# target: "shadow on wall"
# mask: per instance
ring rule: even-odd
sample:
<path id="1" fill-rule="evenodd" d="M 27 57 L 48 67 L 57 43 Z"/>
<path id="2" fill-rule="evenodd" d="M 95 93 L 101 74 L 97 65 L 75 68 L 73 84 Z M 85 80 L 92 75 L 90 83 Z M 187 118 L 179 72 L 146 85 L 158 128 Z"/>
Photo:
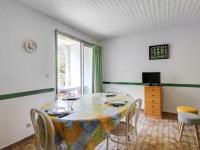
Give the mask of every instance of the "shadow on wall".
<path id="1" fill-rule="evenodd" d="M 198 109 L 200 109 L 200 96 L 199 91 L 200 93 L 200 88 L 194 88 L 188 87 L 190 88 L 184 87 L 163 87 L 162 97 L 163 101 L 163 110 L 167 112 L 176 112 L 176 107 L 180 105 L 187 105 L 195 107 Z"/>

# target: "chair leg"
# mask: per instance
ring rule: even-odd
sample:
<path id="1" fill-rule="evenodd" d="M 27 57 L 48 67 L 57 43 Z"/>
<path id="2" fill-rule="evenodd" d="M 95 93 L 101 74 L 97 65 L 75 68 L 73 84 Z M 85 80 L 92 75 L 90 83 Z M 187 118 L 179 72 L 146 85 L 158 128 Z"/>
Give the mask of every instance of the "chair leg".
<path id="1" fill-rule="evenodd" d="M 180 120 L 179 122 L 178 120 L 178 128 L 180 131 L 181 124 Z"/>
<path id="2" fill-rule="evenodd" d="M 128 141 L 130 142 L 130 134 L 128 137 Z"/>
<path id="3" fill-rule="evenodd" d="M 182 127 L 183 122 L 179 122 L 179 130 L 181 130 L 181 125 Z"/>
<path id="4" fill-rule="evenodd" d="M 198 127 L 199 126 L 195 125 L 195 135 L 197 143 L 197 147 L 199 148 L 199 136 Z"/>
<path id="5" fill-rule="evenodd" d="M 184 126 L 186 124 L 183 123 L 181 123 L 180 135 L 179 136 L 179 140 L 180 142 L 182 137 Z"/>
<path id="6" fill-rule="evenodd" d="M 118 142 L 119 144 L 119 136 L 117 136 L 118 143 L 117 144 L 117 150 L 119 149 L 118 144 L 119 146 Z"/>
<path id="7" fill-rule="evenodd" d="M 127 150 L 129 150 L 129 139 L 128 141 L 129 137 L 127 134 L 126 138 Z"/>
<path id="8" fill-rule="evenodd" d="M 109 134 L 107 134 L 106 143 L 106 150 L 108 150 L 109 138 Z"/>
<path id="9" fill-rule="evenodd" d="M 136 137 L 138 137 L 137 130 L 137 128 L 135 128 L 135 133 Z"/>

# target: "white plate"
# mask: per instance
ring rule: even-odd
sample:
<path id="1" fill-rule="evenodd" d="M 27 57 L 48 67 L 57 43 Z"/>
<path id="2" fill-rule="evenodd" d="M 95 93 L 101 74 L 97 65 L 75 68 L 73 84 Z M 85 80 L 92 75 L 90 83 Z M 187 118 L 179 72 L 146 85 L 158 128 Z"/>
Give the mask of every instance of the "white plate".
<path id="1" fill-rule="evenodd" d="M 79 97 L 72 97 L 70 98 L 64 98 L 61 100 L 68 101 L 74 101 L 80 99 Z"/>
<path id="2" fill-rule="evenodd" d="M 48 114 L 60 115 L 68 113 L 70 113 L 70 111 L 65 107 L 57 107 L 55 108 L 54 108 L 48 111 Z"/>
<path id="3" fill-rule="evenodd" d="M 116 93 L 106 93 L 106 97 L 112 97 L 116 96 Z"/>
<path id="4" fill-rule="evenodd" d="M 109 104 L 113 104 L 111 105 L 116 104 L 123 104 L 123 105 L 127 103 L 126 101 L 120 100 L 112 100 L 114 101 L 109 101 Z"/>

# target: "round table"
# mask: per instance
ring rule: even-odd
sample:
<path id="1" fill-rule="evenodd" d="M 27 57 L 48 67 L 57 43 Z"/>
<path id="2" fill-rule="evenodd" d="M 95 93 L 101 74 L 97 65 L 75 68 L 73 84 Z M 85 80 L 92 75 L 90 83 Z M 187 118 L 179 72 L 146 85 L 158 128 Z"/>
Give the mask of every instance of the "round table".
<path id="1" fill-rule="evenodd" d="M 102 103 L 100 104 L 102 98 L 101 97 L 102 94 L 85 94 L 81 95 L 80 99 L 73 102 L 73 107 L 74 111 L 72 114 L 65 116 L 61 118 L 55 117 L 51 117 L 54 124 L 56 130 L 63 139 L 64 139 L 68 146 L 68 149 L 79 150 L 83 149 L 90 150 L 94 149 L 100 143 L 106 138 L 106 133 L 112 130 L 120 121 L 125 115 L 128 109 L 129 104 L 132 100 L 131 97 L 124 95 L 119 95 L 112 97 L 105 98 L 109 101 L 123 100 L 128 102 L 124 105 L 119 107 L 115 107 L 107 103 L 106 104 Z M 48 107 L 67 107 L 67 101 L 57 101 Z"/>

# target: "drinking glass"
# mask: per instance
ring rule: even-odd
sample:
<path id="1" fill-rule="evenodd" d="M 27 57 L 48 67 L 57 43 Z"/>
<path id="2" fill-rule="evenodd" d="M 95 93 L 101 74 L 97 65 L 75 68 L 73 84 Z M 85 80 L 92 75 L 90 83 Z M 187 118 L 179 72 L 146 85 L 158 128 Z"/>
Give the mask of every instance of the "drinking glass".
<path id="1" fill-rule="evenodd" d="M 101 104 L 105 104 L 103 103 L 107 102 L 107 100 L 106 93 L 101 93 Z"/>
<path id="2" fill-rule="evenodd" d="M 73 110 L 73 106 L 72 108 L 73 104 L 73 100 L 67 100 L 68 110 Z"/>
<path id="3" fill-rule="evenodd" d="M 57 101 L 58 99 L 58 101 L 62 101 L 63 98 L 63 94 L 62 93 L 58 93 Z"/>

